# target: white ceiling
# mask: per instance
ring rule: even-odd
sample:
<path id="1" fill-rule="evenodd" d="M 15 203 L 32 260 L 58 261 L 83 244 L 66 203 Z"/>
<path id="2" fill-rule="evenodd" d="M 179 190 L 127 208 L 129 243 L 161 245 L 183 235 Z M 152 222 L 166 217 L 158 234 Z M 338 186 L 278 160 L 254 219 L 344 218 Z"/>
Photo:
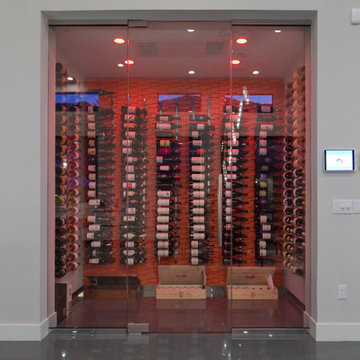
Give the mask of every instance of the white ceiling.
<path id="1" fill-rule="evenodd" d="M 177 77 L 229 77 L 230 71 L 230 49 L 233 49 L 233 58 L 241 60 L 241 65 L 232 66 L 233 77 L 253 77 L 252 70 L 260 70 L 260 76 L 267 77 L 285 77 L 295 66 L 304 63 L 305 32 L 304 27 L 289 26 L 285 27 L 263 26 L 231 26 L 231 22 L 149 22 L 147 28 L 128 28 L 124 26 L 65 26 L 56 28 L 56 45 L 58 57 L 66 60 L 65 67 L 78 69 L 85 78 L 117 78 L 126 77 L 128 71 L 132 77 L 172 78 Z M 116 65 L 128 58 L 134 59 L 135 65 L 120 68 Z M 115 45 L 112 39 L 116 37 L 121 37 L 128 40 L 128 45 Z M 249 39 L 246 45 L 240 46 L 235 43 L 235 39 L 242 35 Z M 194 70 L 196 75 L 189 75 L 187 70 Z M 187 28 L 195 28 L 193 33 L 188 33 Z M 281 34 L 273 31 L 278 28 L 282 28 Z"/>

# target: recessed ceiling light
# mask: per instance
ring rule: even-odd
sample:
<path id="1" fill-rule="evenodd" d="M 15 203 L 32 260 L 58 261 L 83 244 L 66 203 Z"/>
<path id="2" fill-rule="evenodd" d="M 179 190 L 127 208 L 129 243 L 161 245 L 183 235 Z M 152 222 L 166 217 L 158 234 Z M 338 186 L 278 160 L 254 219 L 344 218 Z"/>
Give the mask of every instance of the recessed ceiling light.
<path id="1" fill-rule="evenodd" d="M 234 65 L 238 65 L 242 62 L 238 59 L 234 59 L 230 62 Z"/>
<path id="2" fill-rule="evenodd" d="M 189 70 L 188 72 L 190 75 L 194 75 L 195 73 L 195 71 L 194 70 Z"/>
<path id="3" fill-rule="evenodd" d="M 124 67 L 124 64 L 120 63 L 116 65 L 119 67 Z"/>
<path id="4" fill-rule="evenodd" d="M 283 31 L 280 29 L 275 29 L 274 32 L 276 33 L 280 33 Z"/>
<path id="5" fill-rule="evenodd" d="M 71 76 L 68 76 L 67 79 L 68 81 L 72 81 L 75 79 Z"/>
<path id="6" fill-rule="evenodd" d="M 258 75 L 260 72 L 258 70 L 254 70 L 252 73 L 255 75 Z"/>
<path id="7" fill-rule="evenodd" d="M 244 45 L 248 43 L 248 39 L 241 37 L 236 39 L 236 43 L 240 45 Z"/>
<path id="8" fill-rule="evenodd" d="M 121 45 L 125 43 L 125 39 L 121 38 L 117 37 L 119 38 L 114 38 L 113 41 L 116 45 L 117 44 Z"/>
<path id="9" fill-rule="evenodd" d="M 134 60 L 128 59 L 129 60 L 125 60 L 124 63 L 127 65 L 133 65 L 135 63 Z"/>
<path id="10" fill-rule="evenodd" d="M 196 30 L 192 28 L 188 28 L 187 31 L 191 33 L 195 31 Z"/>

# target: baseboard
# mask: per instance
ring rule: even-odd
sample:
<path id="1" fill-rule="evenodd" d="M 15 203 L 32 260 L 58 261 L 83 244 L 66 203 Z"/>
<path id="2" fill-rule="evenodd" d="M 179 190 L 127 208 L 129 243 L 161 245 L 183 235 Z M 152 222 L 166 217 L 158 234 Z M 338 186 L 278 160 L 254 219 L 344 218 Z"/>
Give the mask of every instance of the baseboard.
<path id="1" fill-rule="evenodd" d="M 49 322 L 53 317 L 53 313 L 50 317 L 38 324 L 33 324 L 29 323 L 25 324 L 0 324 L 0 341 L 41 341 L 45 337 L 46 337 L 49 331 Z"/>
<path id="2" fill-rule="evenodd" d="M 305 316 L 307 316 L 309 321 L 309 331 L 311 335 L 315 340 L 319 342 L 326 341 L 360 341 L 360 323 L 324 323 L 316 322 L 309 314 L 305 313 Z"/>

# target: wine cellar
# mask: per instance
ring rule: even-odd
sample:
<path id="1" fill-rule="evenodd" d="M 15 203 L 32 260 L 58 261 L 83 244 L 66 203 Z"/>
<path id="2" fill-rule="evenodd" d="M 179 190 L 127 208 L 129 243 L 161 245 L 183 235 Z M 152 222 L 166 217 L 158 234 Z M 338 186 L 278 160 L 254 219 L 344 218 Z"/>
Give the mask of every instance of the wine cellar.
<path id="1" fill-rule="evenodd" d="M 55 195 L 55 281 L 72 286 L 72 313 L 60 323 L 59 327 L 126 327 L 128 323 L 150 323 L 150 331 L 171 331 L 171 325 L 158 318 L 161 312 L 171 317 L 180 309 L 176 331 L 227 331 L 232 327 L 303 327 L 304 294 L 300 295 L 305 280 L 306 214 L 306 148 L 305 49 L 304 30 L 300 27 L 284 27 L 282 31 L 287 37 L 283 47 L 294 43 L 299 57 L 296 62 L 288 56 L 281 66 L 275 65 L 282 54 L 275 54 L 266 74 L 258 75 L 262 62 L 251 67 L 252 75 L 236 70 L 248 62 L 246 50 L 258 36 L 274 36 L 273 44 L 281 39 L 272 27 L 240 27 L 208 23 L 201 25 L 199 38 L 189 41 L 193 29 L 182 23 L 149 23 L 149 28 L 91 27 L 90 31 L 102 30 L 104 34 L 111 34 L 110 48 L 117 51 L 119 76 L 102 76 L 96 65 L 79 66 L 85 55 L 73 64 L 64 44 L 68 39 L 67 27 L 58 27 L 56 74 Z M 202 76 L 200 66 L 180 77 L 180 64 L 193 61 L 190 54 L 201 64 L 209 59 Z M 84 313 L 93 312 L 100 315 L 108 305 L 114 312 L 101 320 L 84 320 Z M 174 43 L 160 33 L 168 28 Z M 216 315 L 226 320 L 217 326 Z M 76 37 L 77 28 L 71 28 L 70 34 Z M 178 36 L 182 51 L 175 47 Z M 256 314 L 262 314 L 266 319 L 260 321 Z M 157 296 L 160 286 L 162 293 L 161 298 Z M 78 37 L 84 39 L 84 29 Z"/>

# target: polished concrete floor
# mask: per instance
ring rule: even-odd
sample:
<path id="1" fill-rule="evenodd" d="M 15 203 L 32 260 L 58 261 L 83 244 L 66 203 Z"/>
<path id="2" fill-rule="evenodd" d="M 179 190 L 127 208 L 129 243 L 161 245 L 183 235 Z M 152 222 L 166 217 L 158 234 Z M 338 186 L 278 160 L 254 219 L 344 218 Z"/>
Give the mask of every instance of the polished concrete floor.
<path id="1" fill-rule="evenodd" d="M 143 323 L 149 323 L 150 332 L 158 333 L 162 332 L 169 333 L 173 332 L 182 333 L 212 333 L 217 332 L 222 333 L 231 332 L 232 328 L 242 328 L 246 327 L 259 328 L 303 328 L 303 308 L 287 293 L 280 293 L 278 300 L 227 300 L 225 296 L 209 298 L 205 300 L 157 300 L 153 297 L 142 297 L 130 299 L 127 304 L 126 299 L 106 298 L 89 298 L 83 297 L 76 299 L 73 303 L 72 314 L 63 320 L 58 326 L 62 328 L 69 328 L 78 327 L 82 328 L 107 327 L 126 327 L 128 322 Z"/>
<path id="2" fill-rule="evenodd" d="M 223 359 L 232 360 L 348 360 L 360 360 L 360 342 L 329 342 L 316 343 L 304 330 L 270 331 L 242 331 L 231 334 L 152 334 L 148 335 L 132 334 L 114 330 L 54 330 L 41 342 L 0 342 L 0 360 L 140 360 L 144 359 L 149 360 L 155 359 L 162 360 L 219 360 Z"/>

